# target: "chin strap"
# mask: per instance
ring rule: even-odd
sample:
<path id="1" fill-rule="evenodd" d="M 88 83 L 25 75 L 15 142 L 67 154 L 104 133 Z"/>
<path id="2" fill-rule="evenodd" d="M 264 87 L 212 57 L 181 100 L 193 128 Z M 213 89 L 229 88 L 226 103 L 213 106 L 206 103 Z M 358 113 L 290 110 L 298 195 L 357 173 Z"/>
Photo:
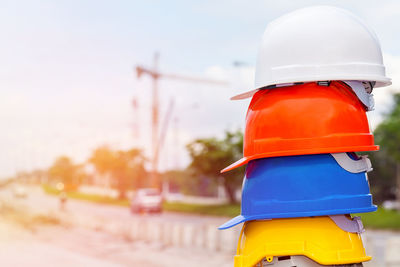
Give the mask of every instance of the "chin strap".
<path id="1" fill-rule="evenodd" d="M 350 218 L 345 215 L 332 215 L 330 216 L 329 216 L 335 224 L 343 230 L 348 232 L 355 233 L 361 233 L 365 232 L 365 230 L 360 217 L 356 217 Z"/>
<path id="2" fill-rule="evenodd" d="M 368 157 L 367 155 L 361 155 L 359 159 L 355 160 L 351 159 L 347 153 L 332 153 L 331 155 L 333 156 L 336 161 L 341 167 L 349 172 L 353 173 L 368 172 L 372 171 L 373 170 L 371 162 Z"/>
<path id="3" fill-rule="evenodd" d="M 358 81 L 344 81 L 345 83 L 349 85 L 357 96 L 358 98 L 364 105 L 367 109 L 367 111 L 371 111 L 374 110 L 374 105 L 375 105 L 373 96 L 371 93 L 367 93 L 366 90 L 366 88 L 362 82 Z"/>

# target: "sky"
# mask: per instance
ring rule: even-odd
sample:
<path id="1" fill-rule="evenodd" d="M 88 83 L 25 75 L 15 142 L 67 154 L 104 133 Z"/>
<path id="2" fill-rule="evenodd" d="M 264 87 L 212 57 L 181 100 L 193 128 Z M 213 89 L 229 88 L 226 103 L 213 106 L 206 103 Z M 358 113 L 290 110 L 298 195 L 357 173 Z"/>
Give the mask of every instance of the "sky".
<path id="1" fill-rule="evenodd" d="M 160 115 L 162 125 L 170 100 L 175 99 L 160 162 L 160 169 L 186 166 L 190 162 L 184 146 L 196 138 L 222 136 L 225 130 L 243 129 L 248 100 L 231 102 L 228 97 L 252 88 L 258 45 L 266 25 L 275 18 L 299 8 L 319 4 L 327 4 L 348 9 L 366 21 L 375 32 L 380 40 L 388 76 L 392 78 L 393 86 L 374 90 L 376 110 L 368 114 L 373 129 L 391 108 L 391 94 L 400 86 L 400 33 L 400 1 L 288 1 L 127 1 L 117 0 L 113 1 L 85 0 L 36 1 L 30 0 L 0 1 L 0 142 L 0 179 L 8 177 L 19 171 L 47 168 L 58 156 L 67 155 L 77 163 L 84 162 L 95 148 L 105 144 L 115 149 L 142 148 L 150 157 L 151 131 L 151 78 L 144 76 L 138 79 L 133 71 L 137 65 L 151 67 L 155 51 L 160 53 L 159 70 L 163 73 L 168 73 L 228 81 L 230 86 L 221 86 L 177 80 L 163 79 L 159 81 Z M 133 98 L 139 103 L 136 111 L 132 105 Z"/>

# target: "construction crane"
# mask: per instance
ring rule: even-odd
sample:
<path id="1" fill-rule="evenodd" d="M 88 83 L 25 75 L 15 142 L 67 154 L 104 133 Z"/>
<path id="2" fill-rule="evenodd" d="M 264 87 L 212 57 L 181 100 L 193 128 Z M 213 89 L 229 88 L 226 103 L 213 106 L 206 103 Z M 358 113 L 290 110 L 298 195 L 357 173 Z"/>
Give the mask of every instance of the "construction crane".
<path id="1" fill-rule="evenodd" d="M 161 73 L 158 69 L 159 57 L 159 53 L 155 53 L 154 56 L 152 69 L 147 68 L 140 66 L 136 66 L 136 74 L 138 79 L 144 74 L 149 75 L 152 79 L 153 82 L 152 89 L 152 152 L 150 184 L 151 186 L 156 188 L 160 188 L 161 184 L 158 172 L 159 144 L 160 146 L 159 137 L 159 107 L 158 84 L 158 80 L 162 78 L 167 79 L 171 79 L 190 82 L 197 83 L 205 83 L 217 85 L 222 86 L 227 86 L 230 84 L 228 82 L 224 81 L 194 77 L 187 76 L 175 74 Z"/>

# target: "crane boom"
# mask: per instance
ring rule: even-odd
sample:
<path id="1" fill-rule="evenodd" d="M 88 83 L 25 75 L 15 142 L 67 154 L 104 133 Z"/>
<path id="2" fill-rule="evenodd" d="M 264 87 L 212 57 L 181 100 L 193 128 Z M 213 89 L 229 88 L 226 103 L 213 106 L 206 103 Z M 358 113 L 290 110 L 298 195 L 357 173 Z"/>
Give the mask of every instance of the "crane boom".
<path id="1" fill-rule="evenodd" d="M 164 73 L 156 72 L 140 66 L 136 66 L 137 77 L 140 78 L 143 74 L 147 74 L 149 75 L 154 79 L 164 78 L 177 80 L 193 82 L 205 83 L 214 84 L 222 86 L 229 86 L 229 82 L 224 81 L 205 78 L 199 77 L 182 75 L 178 74 Z"/>

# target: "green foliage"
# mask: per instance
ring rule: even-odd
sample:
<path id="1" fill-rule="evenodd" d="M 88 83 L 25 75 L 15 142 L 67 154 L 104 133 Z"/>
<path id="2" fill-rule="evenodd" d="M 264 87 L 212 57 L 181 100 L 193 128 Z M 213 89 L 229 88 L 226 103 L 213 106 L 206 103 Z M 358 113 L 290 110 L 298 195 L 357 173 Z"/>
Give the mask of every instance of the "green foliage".
<path id="1" fill-rule="evenodd" d="M 387 210 L 380 207 L 379 207 L 377 211 L 375 212 L 368 213 L 358 214 L 358 216 L 361 216 L 363 224 L 368 228 L 387 229 L 396 230 L 400 230 L 400 212 L 392 210 Z"/>
<path id="2" fill-rule="evenodd" d="M 389 155 L 394 158 L 396 162 L 400 162 L 400 94 L 396 94 L 394 97 L 395 102 L 394 106 L 392 110 L 385 119 L 376 129 L 374 132 L 375 139 L 387 153 Z"/>
<path id="3" fill-rule="evenodd" d="M 119 190 L 120 199 L 126 198 L 126 192 L 128 188 L 138 188 L 143 186 L 146 182 L 147 174 L 144 167 L 145 159 L 140 149 L 131 149 L 127 151 L 114 151 L 107 147 L 103 146 L 95 150 L 88 161 L 93 164 L 97 171 L 101 175 L 110 175 L 112 178 L 112 186 Z"/>
<path id="4" fill-rule="evenodd" d="M 60 156 L 62 157 L 57 158 L 51 167 L 47 171 L 49 179 L 54 182 L 62 182 L 65 186 L 65 190 L 71 190 L 77 187 L 85 177 L 85 174 L 82 169 L 81 165 L 75 165 L 69 158 L 65 156 Z"/>
<path id="5" fill-rule="evenodd" d="M 244 168 L 238 168 L 223 174 L 220 173 L 221 170 L 242 157 L 243 139 L 242 131 L 238 130 L 234 132 L 225 131 L 225 137 L 222 139 L 212 138 L 198 139 L 187 145 L 191 161 L 189 168 L 197 178 L 206 177 L 214 179 L 221 179 L 228 195 L 232 203 L 236 202 L 235 195 L 235 191 L 241 185 L 243 176 Z"/>
<path id="6" fill-rule="evenodd" d="M 396 197 L 400 198 L 400 190 L 396 190 L 396 188 L 400 187 L 400 121 L 400 94 L 396 94 L 394 97 L 394 105 L 390 113 L 386 115 L 385 119 L 378 126 L 374 132 L 375 142 L 380 145 L 380 151 L 378 152 L 370 153 L 371 160 L 374 168 L 374 171 L 369 174 L 369 177 L 371 185 L 371 189 L 375 200 L 379 203 L 387 199 L 394 199 L 397 191 L 398 196 Z"/>
<path id="7" fill-rule="evenodd" d="M 368 153 L 370 159 L 372 163 L 373 171 L 368 173 L 368 178 L 370 185 L 371 192 L 375 205 L 376 203 L 380 204 L 386 200 L 395 198 L 396 179 L 396 163 L 393 158 L 386 153 L 382 147 L 381 150 Z"/>
<path id="8" fill-rule="evenodd" d="M 179 192 L 184 194 L 193 195 L 198 195 L 198 179 L 192 179 L 190 171 L 186 170 L 171 170 L 164 172 L 162 175 L 162 179 L 163 181 L 167 181 L 169 185 L 169 190 L 172 192 Z"/>
<path id="9" fill-rule="evenodd" d="M 68 198 L 80 200 L 102 204 L 114 205 L 123 206 L 129 206 L 129 201 L 125 199 L 125 200 L 116 199 L 104 196 L 91 194 L 82 193 L 80 192 L 74 191 L 72 192 L 67 192 L 67 196 Z M 56 188 L 49 186 L 51 185 L 43 184 L 42 188 L 44 192 L 50 195 L 58 196 L 61 193 Z"/>
<path id="10" fill-rule="evenodd" d="M 47 184 L 43 184 L 42 187 L 43 191 L 48 194 L 53 195 L 57 195 L 61 192 L 58 189 Z"/>

